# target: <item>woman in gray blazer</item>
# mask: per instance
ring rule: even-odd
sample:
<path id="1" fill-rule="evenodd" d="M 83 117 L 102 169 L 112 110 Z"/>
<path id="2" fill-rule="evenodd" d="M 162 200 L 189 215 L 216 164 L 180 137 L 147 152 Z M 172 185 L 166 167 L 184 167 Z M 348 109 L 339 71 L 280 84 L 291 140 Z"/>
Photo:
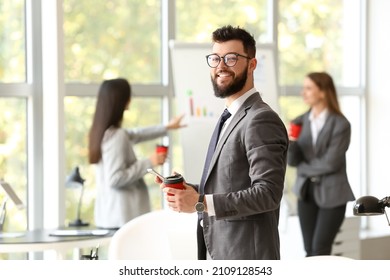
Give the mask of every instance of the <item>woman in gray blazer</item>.
<path id="1" fill-rule="evenodd" d="M 97 192 L 95 206 L 95 225 L 104 228 L 119 228 L 130 220 L 151 210 L 148 191 L 143 177 L 149 168 L 163 164 L 168 154 L 153 152 L 149 157 L 137 159 L 133 146 L 137 143 L 154 139 L 167 135 L 168 130 L 183 127 L 180 123 L 183 116 L 173 118 L 168 125 L 158 125 L 149 127 L 132 129 L 125 129 L 121 127 L 124 112 L 129 106 L 131 98 L 131 87 L 126 79 L 120 78 L 103 81 L 99 90 L 95 113 L 89 136 L 89 162 L 96 165 L 96 180 Z"/>
<path id="2" fill-rule="evenodd" d="M 298 197 L 298 214 L 302 231 L 305 249 L 308 256 L 331 254 L 332 244 L 341 225 L 344 220 L 347 202 L 356 200 L 349 184 L 346 171 L 346 152 L 350 144 L 351 128 L 350 123 L 341 112 L 339 107 L 335 85 L 330 75 L 324 72 L 314 72 L 308 74 L 304 79 L 302 95 L 305 103 L 310 106 L 309 111 L 293 120 L 291 124 L 301 126 L 301 131 L 299 135 L 294 135 L 291 126 L 289 133 L 290 143 L 288 153 L 288 164 L 297 168 L 297 176 L 293 191 Z"/>

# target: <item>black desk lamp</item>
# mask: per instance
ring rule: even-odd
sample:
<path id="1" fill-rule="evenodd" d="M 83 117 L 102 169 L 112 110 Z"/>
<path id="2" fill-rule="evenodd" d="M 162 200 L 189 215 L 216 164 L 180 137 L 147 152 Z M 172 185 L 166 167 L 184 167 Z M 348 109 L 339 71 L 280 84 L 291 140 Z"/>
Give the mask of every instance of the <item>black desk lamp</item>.
<path id="1" fill-rule="evenodd" d="M 356 216 L 365 216 L 380 215 L 385 214 L 389 225 L 390 227 L 390 222 L 384 207 L 390 207 L 390 197 L 386 197 L 380 200 L 378 198 L 371 196 L 363 196 L 356 200 L 356 201 L 353 208 L 353 214 Z"/>
<path id="2" fill-rule="evenodd" d="M 83 222 L 80 217 L 80 213 L 82 204 L 82 200 L 84 191 L 84 183 L 85 179 L 82 178 L 79 172 L 79 167 L 77 166 L 67 178 L 66 183 L 66 187 L 71 188 L 81 188 L 79 201 L 77 211 L 77 219 L 69 223 L 69 226 L 73 226 L 78 227 L 83 226 L 87 226 L 90 224 L 87 222 Z"/>

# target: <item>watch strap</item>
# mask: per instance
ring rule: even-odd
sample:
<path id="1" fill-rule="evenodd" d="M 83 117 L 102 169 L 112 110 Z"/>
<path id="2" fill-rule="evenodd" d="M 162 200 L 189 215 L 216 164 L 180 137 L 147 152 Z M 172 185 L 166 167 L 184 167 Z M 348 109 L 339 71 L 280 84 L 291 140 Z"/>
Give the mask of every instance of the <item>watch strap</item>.
<path id="1" fill-rule="evenodd" d="M 204 194 L 200 194 L 202 195 L 199 195 L 198 201 L 195 206 L 195 210 L 199 213 L 203 213 L 205 209 L 204 198 Z"/>

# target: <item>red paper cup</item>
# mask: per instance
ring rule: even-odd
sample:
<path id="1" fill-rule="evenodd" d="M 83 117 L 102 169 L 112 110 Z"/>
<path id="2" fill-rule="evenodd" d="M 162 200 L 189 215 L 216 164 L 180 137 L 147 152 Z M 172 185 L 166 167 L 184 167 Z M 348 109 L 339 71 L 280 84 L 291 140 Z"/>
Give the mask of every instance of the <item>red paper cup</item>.
<path id="1" fill-rule="evenodd" d="M 165 155 L 168 151 L 168 146 L 162 145 L 156 145 L 156 152 L 159 153 L 165 153 Z"/>
<path id="2" fill-rule="evenodd" d="M 290 132 L 290 137 L 297 139 L 298 138 L 300 134 L 302 129 L 302 125 L 300 124 L 290 123 L 290 129 L 289 134 Z"/>
<path id="3" fill-rule="evenodd" d="M 164 182 L 165 186 L 170 188 L 181 189 L 185 189 L 183 185 L 184 180 L 182 176 L 183 175 L 177 174 L 172 176 L 166 177 L 165 176 Z M 172 195 L 174 194 L 168 193 L 168 195 Z"/>

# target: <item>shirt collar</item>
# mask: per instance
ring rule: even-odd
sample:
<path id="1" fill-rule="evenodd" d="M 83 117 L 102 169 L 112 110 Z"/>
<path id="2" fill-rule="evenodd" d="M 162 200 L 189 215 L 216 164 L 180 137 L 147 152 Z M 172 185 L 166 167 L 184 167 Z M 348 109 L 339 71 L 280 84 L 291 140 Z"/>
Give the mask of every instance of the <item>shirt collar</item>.
<path id="1" fill-rule="evenodd" d="M 329 113 L 328 109 L 327 108 L 325 109 L 316 117 L 315 118 L 312 109 L 309 114 L 309 120 L 311 121 L 315 120 L 324 122 L 326 119 Z"/>
<path id="2" fill-rule="evenodd" d="M 241 96 L 232 102 L 228 108 L 227 107 L 228 111 L 232 114 L 232 116 L 236 114 L 238 110 L 247 99 L 252 95 L 257 92 L 256 88 L 252 88 Z"/>

